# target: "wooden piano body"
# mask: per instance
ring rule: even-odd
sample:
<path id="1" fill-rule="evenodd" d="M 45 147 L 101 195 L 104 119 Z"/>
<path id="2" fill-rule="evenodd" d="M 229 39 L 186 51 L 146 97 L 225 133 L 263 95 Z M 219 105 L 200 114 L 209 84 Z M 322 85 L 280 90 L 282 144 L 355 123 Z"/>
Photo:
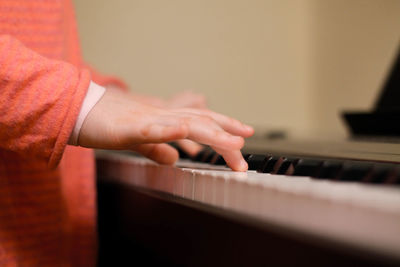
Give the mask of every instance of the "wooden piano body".
<path id="1" fill-rule="evenodd" d="M 357 182 L 334 181 L 255 172 L 235 173 L 224 167 L 182 160 L 174 167 L 157 165 L 143 158 L 124 153 L 98 152 L 100 257 L 101 265 L 118 259 L 134 263 L 138 260 L 145 260 L 149 263 L 177 266 L 207 266 L 211 265 L 256 266 L 274 265 L 297 266 L 313 265 L 332 266 L 388 266 L 400 264 L 400 187 L 396 185 L 375 185 Z M 350 158 L 368 162 L 378 158 L 384 162 L 400 163 L 400 144 L 349 142 L 334 143 L 324 147 L 314 140 L 312 145 L 303 142 L 291 143 L 286 141 L 264 142 L 249 140 L 247 149 L 254 152 L 267 151 L 284 154 L 299 155 L 303 152 L 321 157 L 328 155 L 345 160 Z"/>

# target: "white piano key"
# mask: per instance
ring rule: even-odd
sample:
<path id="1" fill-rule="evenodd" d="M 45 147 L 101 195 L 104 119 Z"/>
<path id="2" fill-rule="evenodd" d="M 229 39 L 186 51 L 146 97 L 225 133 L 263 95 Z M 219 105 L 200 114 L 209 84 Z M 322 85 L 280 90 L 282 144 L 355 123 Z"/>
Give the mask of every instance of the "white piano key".
<path id="1" fill-rule="evenodd" d="M 199 171 L 197 171 L 196 174 L 199 179 L 202 179 L 204 184 L 203 198 L 202 199 L 203 203 L 212 204 L 213 200 L 213 194 L 212 190 L 213 186 L 213 176 L 205 172 Z"/>
<path id="2" fill-rule="evenodd" d="M 184 180 L 185 175 L 189 175 L 184 170 L 180 169 L 177 169 L 180 170 L 175 172 L 174 182 L 175 180 L 174 187 L 174 192 L 175 196 L 183 197 L 184 195 Z"/>
<path id="3" fill-rule="evenodd" d="M 183 178 L 183 197 L 186 198 L 193 200 L 194 198 L 194 174 L 193 170 L 187 169 L 183 169 L 184 175 L 182 176 Z"/>
<path id="4" fill-rule="evenodd" d="M 213 195 L 213 204 L 220 207 L 224 207 L 225 195 L 224 197 L 226 185 L 226 177 L 224 176 L 216 176 L 213 181 L 213 188 L 214 186 Z"/>
<path id="5" fill-rule="evenodd" d="M 153 190 L 161 191 L 162 190 L 162 186 L 161 185 L 163 182 L 163 177 L 159 175 L 158 171 L 160 171 L 162 170 L 162 166 L 158 166 L 150 164 L 149 163 L 146 167 L 146 181 L 145 186 L 146 188 L 150 188 Z"/>
<path id="6" fill-rule="evenodd" d="M 159 174 L 159 181 L 157 182 L 157 186 L 160 191 L 173 194 L 172 193 L 174 192 L 174 184 L 175 180 L 174 178 L 176 170 L 174 167 L 170 166 L 161 166 Z"/>
<path id="7" fill-rule="evenodd" d="M 204 184 L 204 180 L 202 177 L 198 177 L 194 176 L 194 200 L 199 202 L 203 202 L 205 186 Z"/>

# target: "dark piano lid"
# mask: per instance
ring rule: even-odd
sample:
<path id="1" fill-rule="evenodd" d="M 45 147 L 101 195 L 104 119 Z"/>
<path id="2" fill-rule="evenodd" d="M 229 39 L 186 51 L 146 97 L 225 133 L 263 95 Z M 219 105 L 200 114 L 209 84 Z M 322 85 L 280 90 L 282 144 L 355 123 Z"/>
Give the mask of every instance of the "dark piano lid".
<path id="1" fill-rule="evenodd" d="M 376 103 L 375 110 L 379 112 L 382 111 L 382 112 L 389 111 L 387 112 L 394 111 L 400 111 L 400 48 L 397 57 L 392 67 L 390 74 L 387 79 L 381 94 L 377 102 Z"/>
<path id="2" fill-rule="evenodd" d="M 353 136 L 386 137 L 400 137 L 400 48 L 397 57 L 387 78 L 384 86 L 373 111 L 371 112 L 347 112 L 343 113 L 343 117 Z"/>

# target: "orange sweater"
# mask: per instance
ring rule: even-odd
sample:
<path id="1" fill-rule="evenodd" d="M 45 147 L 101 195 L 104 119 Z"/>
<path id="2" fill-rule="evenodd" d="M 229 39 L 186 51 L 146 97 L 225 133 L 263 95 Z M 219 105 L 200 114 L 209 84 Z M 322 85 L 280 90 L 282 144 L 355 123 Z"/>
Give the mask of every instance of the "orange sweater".
<path id="1" fill-rule="evenodd" d="M 72 5 L 69 0 L 0 0 L 0 266 L 94 266 L 96 257 L 96 222 L 94 166 L 93 152 L 88 149 L 66 146 L 67 141 L 72 130 L 91 79 L 102 84 L 119 82 L 110 78 L 100 76 L 86 69 L 82 69 L 83 64 L 81 57 Z"/>

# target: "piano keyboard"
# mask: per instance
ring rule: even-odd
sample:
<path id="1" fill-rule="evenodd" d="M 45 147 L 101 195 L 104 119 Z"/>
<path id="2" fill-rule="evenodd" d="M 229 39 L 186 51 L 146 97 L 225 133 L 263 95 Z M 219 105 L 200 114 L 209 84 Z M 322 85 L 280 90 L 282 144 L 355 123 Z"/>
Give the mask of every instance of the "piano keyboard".
<path id="1" fill-rule="evenodd" d="M 327 179 L 337 181 L 352 181 L 368 183 L 391 185 L 400 185 L 400 164 L 375 161 L 356 160 L 342 159 L 342 160 L 325 157 L 305 157 L 268 155 L 262 154 L 245 154 L 244 157 L 248 164 L 250 170 L 255 170 L 260 173 L 264 173 L 277 174 L 291 176 L 308 176 L 317 179 Z M 213 165 L 225 165 L 224 159 L 209 148 L 206 148 L 192 159 L 197 162 L 209 163 Z M 181 158 L 190 158 L 183 151 L 178 150 Z"/>
<path id="2" fill-rule="evenodd" d="M 398 165 L 390 164 L 359 162 L 337 161 L 340 170 L 336 173 L 325 170 L 331 161 L 324 159 L 279 157 L 256 154 L 246 156 L 251 170 L 245 173 L 233 172 L 222 164 L 225 163 L 217 156 L 204 152 L 195 159 L 211 163 L 198 162 L 182 159 L 174 166 L 160 166 L 144 158 L 120 153 L 98 152 L 98 169 L 106 179 L 126 185 L 154 192 L 159 192 L 208 207 L 215 207 L 219 209 L 245 215 L 260 221 L 281 226 L 290 229 L 373 253 L 400 260 L 400 186 L 393 186 L 372 184 L 378 183 L 394 184 L 398 183 Z M 380 169 L 385 169 L 380 175 Z"/>

